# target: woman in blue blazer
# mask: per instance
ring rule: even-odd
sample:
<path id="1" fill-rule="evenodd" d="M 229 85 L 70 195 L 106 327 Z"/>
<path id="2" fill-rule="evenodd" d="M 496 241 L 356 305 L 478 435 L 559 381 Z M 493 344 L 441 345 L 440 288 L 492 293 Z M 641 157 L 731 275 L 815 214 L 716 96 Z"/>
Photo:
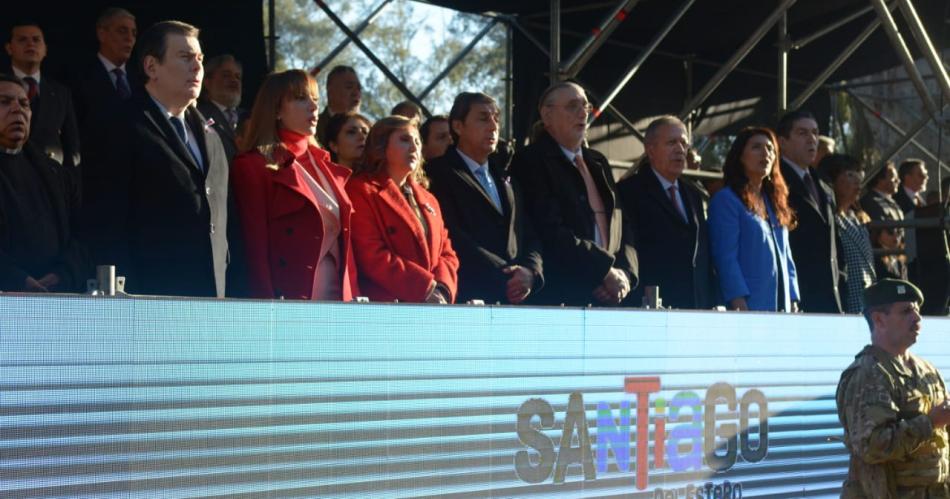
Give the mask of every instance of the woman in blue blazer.
<path id="1" fill-rule="evenodd" d="M 780 171 L 777 139 L 772 131 L 766 128 L 746 128 L 740 132 L 727 155 L 723 168 L 725 187 L 712 198 L 709 208 L 709 224 L 713 259 L 718 272 L 723 298 L 733 310 L 797 311 L 798 289 L 795 267 L 788 241 L 788 231 L 795 226 L 795 215 L 787 203 L 788 190 Z"/>

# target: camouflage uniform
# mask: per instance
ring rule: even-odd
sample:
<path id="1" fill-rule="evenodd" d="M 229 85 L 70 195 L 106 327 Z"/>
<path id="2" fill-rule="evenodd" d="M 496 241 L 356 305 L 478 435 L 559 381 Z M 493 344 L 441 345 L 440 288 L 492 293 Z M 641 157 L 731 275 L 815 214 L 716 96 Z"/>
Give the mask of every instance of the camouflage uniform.
<path id="1" fill-rule="evenodd" d="M 845 443 L 851 454 L 848 478 L 845 482 L 842 498 L 950 498 L 947 484 L 950 473 L 948 458 L 948 436 L 946 428 L 934 428 L 928 415 L 933 406 L 942 404 L 948 396 L 939 372 L 928 362 L 908 352 L 906 366 L 897 358 L 877 347 L 868 344 L 856 357 L 855 361 L 842 373 L 837 390 L 836 399 L 839 418 L 845 430 Z"/>

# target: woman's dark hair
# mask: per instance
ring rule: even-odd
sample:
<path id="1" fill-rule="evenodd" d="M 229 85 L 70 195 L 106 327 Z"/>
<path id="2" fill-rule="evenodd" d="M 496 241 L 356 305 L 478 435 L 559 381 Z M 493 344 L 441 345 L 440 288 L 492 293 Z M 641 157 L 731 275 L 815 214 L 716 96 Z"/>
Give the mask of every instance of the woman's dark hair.
<path id="1" fill-rule="evenodd" d="M 788 203 L 788 188 L 781 173 L 779 165 L 780 152 L 776 136 L 770 129 L 763 127 L 748 127 L 740 131 L 727 154 L 723 167 L 724 182 L 726 186 L 730 187 L 748 209 L 763 219 L 768 220 L 767 212 L 764 204 L 752 189 L 743 164 L 741 158 L 747 144 L 752 137 L 761 135 L 767 137 L 773 146 L 776 155 L 769 174 L 763 179 L 762 190 L 769 198 L 779 224 L 791 230 L 797 225 L 796 215 Z"/>
<path id="2" fill-rule="evenodd" d="M 330 152 L 332 162 L 338 162 L 338 155 L 330 148 L 330 143 L 338 143 L 338 138 L 346 124 L 352 119 L 358 119 L 364 122 L 369 129 L 373 123 L 366 117 L 361 114 L 353 112 L 346 112 L 333 115 L 327 121 L 323 136 L 319 138 L 321 146 L 325 149 Z"/>
<path id="3" fill-rule="evenodd" d="M 839 176 L 849 171 L 860 172 L 864 171 L 863 165 L 859 159 L 849 155 L 835 153 L 826 155 L 822 159 L 817 167 L 819 174 L 825 177 L 833 185 Z M 865 214 L 858 200 L 856 200 L 850 207 L 861 222 L 866 224 L 871 218 Z"/>

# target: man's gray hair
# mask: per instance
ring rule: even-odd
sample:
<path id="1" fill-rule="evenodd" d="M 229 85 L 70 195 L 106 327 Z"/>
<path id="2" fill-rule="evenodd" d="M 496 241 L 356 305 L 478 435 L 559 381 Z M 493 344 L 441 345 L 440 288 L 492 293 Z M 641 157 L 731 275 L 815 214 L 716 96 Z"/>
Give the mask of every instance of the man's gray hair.
<path id="1" fill-rule="evenodd" d="M 222 54 L 210 58 L 204 61 L 203 66 L 206 79 L 212 76 L 220 67 L 226 63 L 233 63 L 237 65 L 239 69 L 243 71 L 243 65 L 231 54 Z"/>
<path id="2" fill-rule="evenodd" d="M 552 95 L 558 91 L 567 88 L 576 88 L 586 95 L 586 92 L 582 86 L 575 82 L 569 81 L 563 81 L 554 84 L 545 89 L 539 100 L 539 112 L 546 106 L 550 104 L 553 98 Z"/>
<path id="3" fill-rule="evenodd" d="M 96 28 L 103 28 L 109 24 L 114 18 L 121 17 L 129 18 L 135 20 L 135 16 L 129 11 L 125 9 L 117 7 L 109 7 L 102 11 L 98 17 L 96 23 Z"/>
<path id="4" fill-rule="evenodd" d="M 656 136 L 659 129 L 664 126 L 671 125 L 676 125 L 682 127 L 685 131 L 687 128 L 684 122 L 677 117 L 672 115 L 665 115 L 652 120 L 647 127 L 644 136 L 645 143 L 651 143 Z"/>

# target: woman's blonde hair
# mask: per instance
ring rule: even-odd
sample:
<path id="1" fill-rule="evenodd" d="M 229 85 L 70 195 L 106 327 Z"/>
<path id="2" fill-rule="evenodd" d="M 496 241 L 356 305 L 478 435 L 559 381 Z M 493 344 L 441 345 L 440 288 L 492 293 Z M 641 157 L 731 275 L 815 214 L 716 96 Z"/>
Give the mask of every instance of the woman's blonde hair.
<path id="1" fill-rule="evenodd" d="M 360 174 L 375 175 L 384 170 L 386 166 L 386 152 L 390 137 L 398 130 L 408 129 L 418 136 L 418 130 L 414 121 L 401 116 L 389 116 L 376 122 L 372 127 L 367 138 L 363 156 L 355 166 L 354 174 Z M 413 180 L 423 186 L 428 188 L 428 180 L 420 164 L 410 175 Z"/>
<path id="2" fill-rule="evenodd" d="M 306 97 L 314 98 L 318 95 L 317 82 L 304 70 L 289 70 L 282 72 L 269 74 L 262 84 L 255 99 L 251 114 L 238 141 L 240 151 L 244 152 L 255 149 L 261 153 L 269 163 L 276 162 L 275 153 L 282 148 L 278 132 L 280 128 L 278 117 L 279 110 L 285 100 Z M 315 137 L 310 137 L 311 144 L 316 145 Z"/>

